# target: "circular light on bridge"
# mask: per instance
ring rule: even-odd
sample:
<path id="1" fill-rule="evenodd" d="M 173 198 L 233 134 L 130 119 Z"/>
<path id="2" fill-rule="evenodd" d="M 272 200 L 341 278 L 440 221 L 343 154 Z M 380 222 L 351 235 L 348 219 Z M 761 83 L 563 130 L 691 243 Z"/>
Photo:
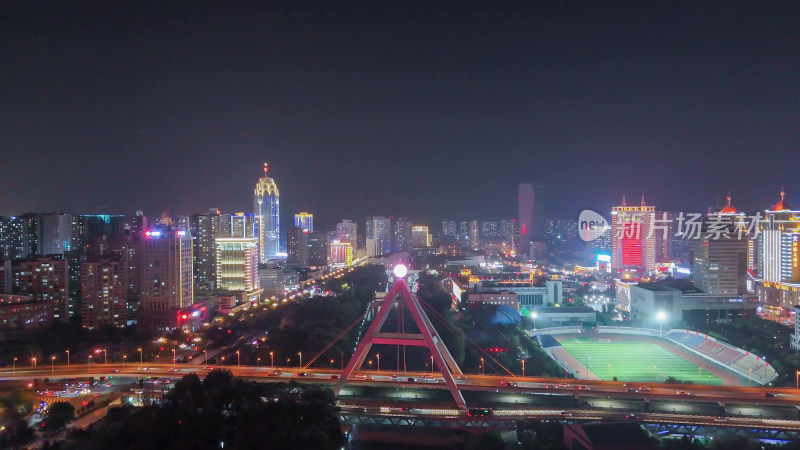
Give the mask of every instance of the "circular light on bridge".
<path id="1" fill-rule="evenodd" d="M 406 266 L 402 264 L 399 264 L 394 267 L 393 272 L 396 278 L 403 278 L 408 274 L 408 270 Z"/>
<path id="2" fill-rule="evenodd" d="M 657 320 L 662 321 L 665 319 L 666 319 L 666 313 L 664 312 L 658 312 L 656 315 Z"/>
<path id="3" fill-rule="evenodd" d="M 538 313 L 535 311 L 531 311 L 529 315 L 529 317 L 533 318 L 534 319 L 538 317 Z"/>

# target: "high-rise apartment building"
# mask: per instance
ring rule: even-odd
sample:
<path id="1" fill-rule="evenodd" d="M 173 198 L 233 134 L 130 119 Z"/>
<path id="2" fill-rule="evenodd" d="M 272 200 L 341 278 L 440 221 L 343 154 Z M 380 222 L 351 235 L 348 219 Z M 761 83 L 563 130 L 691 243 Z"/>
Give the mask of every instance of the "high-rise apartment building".
<path id="1" fill-rule="evenodd" d="M 446 220 L 442 222 L 442 230 L 441 235 L 443 243 L 447 244 L 451 244 L 458 240 L 458 231 L 457 222 L 450 220 Z"/>
<path id="2" fill-rule="evenodd" d="M 306 229 L 310 232 L 308 233 L 314 232 L 313 218 L 313 214 L 306 212 L 301 212 L 294 215 L 294 227 Z"/>
<path id="3" fill-rule="evenodd" d="M 641 206 L 628 206 L 623 196 L 622 205 L 612 208 L 612 269 L 619 270 L 651 271 L 655 269 L 655 235 L 664 231 L 655 229 L 655 206 L 647 206 L 643 196 Z"/>
<path id="4" fill-rule="evenodd" d="M 341 223 L 337 224 L 336 228 L 336 232 L 337 238 L 340 242 L 345 243 L 351 244 L 352 249 L 355 249 L 357 245 L 357 224 L 350 220 L 344 219 Z"/>
<path id="5" fill-rule="evenodd" d="M 407 252 L 411 250 L 412 246 L 412 225 L 410 220 L 406 217 L 399 217 L 392 220 L 392 234 L 393 242 L 392 251 L 397 252 Z"/>
<path id="6" fill-rule="evenodd" d="M 392 219 L 380 216 L 375 216 L 366 219 L 366 240 L 367 256 L 371 257 L 389 255 L 392 251 Z"/>
<path id="7" fill-rule="evenodd" d="M 48 213 L 39 215 L 38 249 L 38 253 L 42 255 L 62 255 L 66 252 L 81 249 L 81 243 L 83 223 L 79 215 L 71 213 Z"/>
<path id="8" fill-rule="evenodd" d="M 154 228 L 144 231 L 139 243 L 138 256 L 140 267 L 140 293 L 141 297 L 138 322 L 140 331 L 151 332 L 176 329 L 178 322 L 178 311 L 192 305 L 194 296 L 193 269 L 193 250 L 191 237 L 189 231 L 166 227 Z"/>
<path id="9" fill-rule="evenodd" d="M 469 244 L 471 248 L 476 249 L 480 244 L 480 235 L 479 222 L 476 220 L 470 220 L 469 223 Z"/>
<path id="10" fill-rule="evenodd" d="M 69 268 L 68 263 L 63 257 L 55 256 L 46 256 L 28 260 L 20 261 L 18 268 L 14 274 L 14 289 L 16 293 L 39 300 L 51 302 L 53 306 L 53 316 L 54 320 L 69 321 Z"/>
<path id="11" fill-rule="evenodd" d="M 0 257 L 7 259 L 17 260 L 32 257 L 37 253 L 37 243 L 38 215 L 31 214 L 20 216 L 0 216 Z"/>
<path id="12" fill-rule="evenodd" d="M 111 260 L 106 258 L 98 261 L 82 262 L 81 267 L 81 321 L 82 327 L 91 330 L 99 329 L 105 326 L 120 327 L 125 326 L 127 322 L 126 298 L 127 294 L 127 270 L 124 262 Z"/>
<path id="13" fill-rule="evenodd" d="M 258 220 L 259 261 L 264 264 L 267 260 L 276 258 L 280 249 L 279 192 L 277 186 L 274 180 L 267 176 L 268 170 L 266 162 L 264 165 L 264 176 L 259 179 L 254 190 L 254 214 Z"/>

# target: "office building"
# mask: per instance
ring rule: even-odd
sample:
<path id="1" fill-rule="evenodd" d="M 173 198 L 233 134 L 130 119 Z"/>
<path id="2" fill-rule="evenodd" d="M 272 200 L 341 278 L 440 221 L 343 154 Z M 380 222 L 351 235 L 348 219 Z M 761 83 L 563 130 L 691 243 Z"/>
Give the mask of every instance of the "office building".
<path id="1" fill-rule="evenodd" d="M 219 236 L 215 238 L 216 254 L 216 288 L 222 290 L 231 290 L 252 291 L 259 288 L 258 267 L 258 238 L 254 236 L 248 237 L 225 237 Z"/>
<path id="2" fill-rule="evenodd" d="M 308 231 L 309 230 L 296 227 L 292 227 L 288 230 L 287 237 L 287 264 L 308 265 L 309 260 Z"/>
<path id="3" fill-rule="evenodd" d="M 344 219 L 341 223 L 337 224 L 336 228 L 336 232 L 337 238 L 340 242 L 345 243 L 350 243 L 352 248 L 355 250 L 357 243 L 357 224 L 350 220 Z"/>
<path id="4" fill-rule="evenodd" d="M 399 217 L 392 220 L 392 232 L 393 242 L 392 251 L 397 252 L 407 252 L 411 250 L 412 246 L 412 228 L 411 221 L 406 217 Z"/>
<path id="5" fill-rule="evenodd" d="M 756 293 L 765 313 L 769 314 L 786 316 L 792 313 L 794 305 L 800 304 L 800 263 L 800 210 L 793 209 L 785 197 L 785 192 L 781 192 L 781 200 L 770 209 L 764 212 L 764 217 L 761 221 L 757 238 L 758 279 L 756 287 Z"/>
<path id="6" fill-rule="evenodd" d="M 643 195 L 640 206 L 627 206 L 624 195 L 622 205 L 612 208 L 612 269 L 620 271 L 638 271 L 647 272 L 655 270 L 656 259 L 655 254 L 655 237 L 656 233 L 666 234 L 664 230 L 655 230 L 655 207 L 646 205 Z"/>
<path id="7" fill-rule="evenodd" d="M 265 296 L 277 296 L 284 293 L 284 267 L 275 265 L 271 266 L 261 265 L 258 270 L 259 282 Z"/>
<path id="8" fill-rule="evenodd" d="M 533 183 L 521 183 L 518 187 L 518 216 L 519 238 L 517 246 L 517 254 L 529 255 L 531 242 L 544 240 L 546 218 L 545 217 L 544 199 L 542 186 L 531 184 Z"/>
<path id="9" fill-rule="evenodd" d="M 329 232 L 312 232 L 308 234 L 308 266 L 318 267 L 327 266 L 328 264 L 330 237 Z"/>
<path id="10" fill-rule="evenodd" d="M 630 302 L 631 313 L 636 317 L 648 318 L 654 320 L 659 312 L 665 313 L 670 322 L 682 320 L 706 320 L 710 321 L 723 320 L 754 312 L 756 307 L 755 303 L 746 301 L 740 296 L 725 294 L 712 294 L 705 292 L 693 285 L 689 280 L 675 280 L 633 284 L 629 286 Z"/>
<path id="11" fill-rule="evenodd" d="M 266 162 L 264 165 L 264 176 L 259 179 L 254 190 L 254 214 L 258 222 L 259 262 L 264 263 L 270 259 L 275 259 L 278 255 L 280 248 L 279 192 L 275 181 L 271 178 L 267 176 L 268 170 Z"/>
<path id="12" fill-rule="evenodd" d="M 221 214 L 219 220 L 219 226 L 216 235 L 223 237 L 252 238 L 258 238 L 260 221 L 257 217 L 252 214 L 248 214 L 241 212 L 233 214 Z"/>
<path id="13" fill-rule="evenodd" d="M 689 243 L 691 251 L 692 272 L 694 276 L 695 286 L 708 294 L 738 296 L 746 294 L 747 256 L 749 236 L 745 233 L 739 236 L 736 230 L 736 223 L 745 221 L 745 215 L 739 212 L 730 203 L 732 197 L 728 196 L 728 205 L 719 212 L 708 216 L 704 219 L 699 239 L 691 239 Z M 711 232 L 715 230 L 720 233 Z"/>
<path id="14" fill-rule="evenodd" d="M 193 248 L 190 232 L 167 227 L 154 227 L 144 232 L 139 242 L 138 255 L 140 266 L 140 304 L 138 318 L 139 332 L 153 332 L 174 330 L 178 325 L 178 315 L 179 311 L 192 305 L 194 296 L 193 269 Z"/>
<path id="15" fill-rule="evenodd" d="M 294 214 L 294 227 L 299 228 L 307 229 L 310 233 L 314 232 L 313 218 L 313 214 L 306 212 L 302 212 Z"/>
<path id="16" fill-rule="evenodd" d="M 452 220 L 446 220 L 442 222 L 442 229 L 441 233 L 442 243 L 446 245 L 452 244 L 458 241 L 458 227 L 456 222 Z"/>
<path id="17" fill-rule="evenodd" d="M 411 232 L 411 244 L 413 248 L 429 248 L 431 245 L 431 236 L 429 230 L 427 226 L 413 226 Z"/>
<path id="18" fill-rule="evenodd" d="M 366 240 L 367 256 L 372 257 L 388 255 L 392 252 L 392 219 L 380 216 L 375 216 L 366 219 Z"/>
<path id="19" fill-rule="evenodd" d="M 51 303 L 53 310 L 53 319 L 63 321 L 69 321 L 69 268 L 68 263 L 63 257 L 55 256 L 46 256 L 28 260 L 19 261 L 18 266 L 14 274 L 14 291 L 20 295 L 33 297 L 36 301 L 45 301 Z"/>
<path id="20" fill-rule="evenodd" d="M 121 261 L 115 261 L 106 258 L 98 261 L 82 262 L 81 267 L 81 321 L 82 327 L 91 330 L 99 329 L 105 326 L 118 327 L 126 326 L 127 321 L 126 299 L 127 295 L 127 283 L 126 279 L 127 273 L 125 263 Z"/>
<path id="21" fill-rule="evenodd" d="M 215 288 L 214 284 L 216 281 L 216 238 L 220 225 L 220 215 L 219 210 L 215 208 L 211 208 L 208 213 L 202 214 L 195 214 L 190 217 L 190 234 L 192 239 L 193 251 L 193 257 L 194 281 L 196 288 L 206 290 Z"/>

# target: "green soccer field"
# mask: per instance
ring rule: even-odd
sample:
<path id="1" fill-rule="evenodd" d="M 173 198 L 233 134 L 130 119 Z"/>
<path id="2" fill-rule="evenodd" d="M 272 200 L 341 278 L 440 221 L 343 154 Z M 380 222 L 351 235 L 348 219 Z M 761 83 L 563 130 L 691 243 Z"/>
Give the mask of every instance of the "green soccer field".
<path id="1" fill-rule="evenodd" d="M 697 366 L 662 348 L 647 341 L 631 340 L 617 340 L 611 336 L 611 343 L 600 343 L 592 338 L 578 337 L 558 339 L 564 349 L 583 364 L 587 366 L 592 373 L 603 380 L 612 380 L 615 375 L 619 381 L 661 382 L 670 376 L 682 381 L 690 381 L 697 384 L 722 385 L 720 378 L 704 370 L 699 371 Z"/>

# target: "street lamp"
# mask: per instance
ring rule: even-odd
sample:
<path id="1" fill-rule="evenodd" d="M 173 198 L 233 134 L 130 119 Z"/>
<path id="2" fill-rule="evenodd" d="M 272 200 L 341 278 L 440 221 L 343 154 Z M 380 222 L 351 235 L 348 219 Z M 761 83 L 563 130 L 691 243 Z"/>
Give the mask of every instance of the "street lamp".
<path id="1" fill-rule="evenodd" d="M 51 355 L 51 374 L 55 373 L 54 372 L 54 362 L 56 358 L 54 354 L 52 357 Z"/>
<path id="2" fill-rule="evenodd" d="M 524 379 L 525 375 L 525 359 L 523 359 L 521 360 L 522 366 L 522 376 Z"/>
<path id="3" fill-rule="evenodd" d="M 433 375 L 434 371 L 434 359 L 432 355 L 430 356 L 431 362 L 431 372 Z"/>
<path id="4" fill-rule="evenodd" d="M 127 355 L 123 355 L 122 358 L 122 363 L 123 369 L 124 371 L 124 367 L 125 361 L 127 357 Z"/>
<path id="5" fill-rule="evenodd" d="M 37 360 L 36 357 L 32 357 L 31 359 L 32 363 L 32 367 L 36 368 L 36 364 Z"/>
<path id="6" fill-rule="evenodd" d="M 271 351 L 269 353 L 271 360 L 271 369 L 275 370 L 274 369 L 274 353 L 275 352 Z"/>
<path id="7" fill-rule="evenodd" d="M 236 351 L 237 357 L 237 367 L 241 366 L 240 365 L 240 350 L 238 350 Z"/>
<path id="8" fill-rule="evenodd" d="M 13 360 L 13 364 L 12 368 L 13 372 L 17 371 L 15 370 L 16 362 L 18 358 L 16 357 L 14 357 Z"/>
<path id="9" fill-rule="evenodd" d="M 302 352 L 298 352 L 299 360 L 299 367 L 302 368 Z"/>
<path id="10" fill-rule="evenodd" d="M 380 355 L 378 354 L 376 354 L 377 362 L 377 371 L 380 371 Z"/>
<path id="11" fill-rule="evenodd" d="M 657 312 L 656 317 L 659 323 L 659 334 L 660 338 L 663 338 L 662 324 L 664 320 L 665 320 L 667 316 L 665 312 Z"/>
<path id="12" fill-rule="evenodd" d="M 258 357 L 257 358 L 257 367 L 259 367 L 260 359 L 262 358 Z"/>
<path id="13" fill-rule="evenodd" d="M 485 375 L 484 363 L 484 359 L 482 356 L 480 359 L 481 365 L 481 369 L 482 375 Z"/>
<path id="14" fill-rule="evenodd" d="M 531 311 L 530 315 L 528 315 L 532 318 L 533 322 L 533 326 L 534 332 L 536 329 L 536 323 L 535 323 L 537 316 L 538 318 L 538 313 L 535 311 Z"/>
<path id="15" fill-rule="evenodd" d="M 799 390 L 800 390 L 800 370 L 797 370 L 796 373 L 796 389 Z"/>
<path id="16" fill-rule="evenodd" d="M 330 359 L 330 368 L 332 371 L 333 362 L 334 364 L 334 359 Z"/>
<path id="17" fill-rule="evenodd" d="M 70 363 L 70 351 L 69 349 L 64 352 L 67 354 L 68 364 L 67 364 L 69 367 Z"/>
<path id="18" fill-rule="evenodd" d="M 92 355 L 89 355 L 87 361 L 87 371 L 88 373 L 91 369 L 91 363 Z"/>
<path id="19" fill-rule="evenodd" d="M 207 349 L 204 349 L 205 361 L 205 367 L 209 366 L 208 365 L 208 356 Z"/>
<path id="20" fill-rule="evenodd" d="M 173 355 L 173 364 L 177 364 L 176 351 L 176 349 L 174 348 L 172 349 Z"/>
<path id="21" fill-rule="evenodd" d="M 140 365 L 143 365 L 143 351 L 141 347 L 137 349 L 140 353 Z"/>

